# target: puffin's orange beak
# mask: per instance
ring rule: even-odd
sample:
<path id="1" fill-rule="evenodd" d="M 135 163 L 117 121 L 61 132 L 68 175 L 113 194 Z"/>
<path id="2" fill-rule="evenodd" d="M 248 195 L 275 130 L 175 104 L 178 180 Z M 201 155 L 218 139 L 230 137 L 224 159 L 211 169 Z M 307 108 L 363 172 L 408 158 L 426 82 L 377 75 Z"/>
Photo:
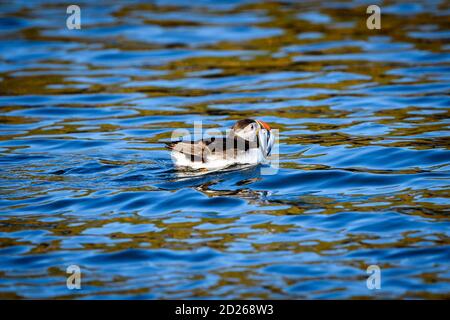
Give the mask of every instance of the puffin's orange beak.
<path id="1" fill-rule="evenodd" d="M 271 129 L 271 128 L 268 124 L 263 121 L 259 120 L 256 120 L 260 125 L 268 131 L 272 130 Z"/>

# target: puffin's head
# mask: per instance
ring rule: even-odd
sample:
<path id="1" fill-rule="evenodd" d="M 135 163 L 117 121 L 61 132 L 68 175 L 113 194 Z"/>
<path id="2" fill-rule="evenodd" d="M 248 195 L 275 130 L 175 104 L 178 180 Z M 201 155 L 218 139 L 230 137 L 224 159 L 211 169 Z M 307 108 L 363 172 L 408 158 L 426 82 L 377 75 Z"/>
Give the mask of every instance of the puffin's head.
<path id="1" fill-rule="evenodd" d="M 271 132 L 271 128 L 268 124 L 263 121 L 259 120 L 248 119 L 244 119 L 238 121 L 233 125 L 232 130 L 234 134 L 244 139 L 251 141 L 256 141 L 258 138 L 260 147 L 266 156 L 270 155 L 271 149 L 273 145 L 274 141 L 274 136 Z"/>

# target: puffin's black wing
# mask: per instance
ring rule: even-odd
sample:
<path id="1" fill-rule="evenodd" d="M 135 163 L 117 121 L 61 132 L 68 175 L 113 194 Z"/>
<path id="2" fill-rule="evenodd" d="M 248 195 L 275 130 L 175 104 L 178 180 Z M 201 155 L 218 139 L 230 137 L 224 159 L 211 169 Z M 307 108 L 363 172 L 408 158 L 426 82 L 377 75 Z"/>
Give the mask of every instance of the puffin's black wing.
<path id="1" fill-rule="evenodd" d="M 195 141 L 193 140 L 188 140 L 173 142 L 166 142 L 166 148 L 177 151 L 177 152 L 181 153 L 185 156 L 192 161 L 199 161 L 206 162 L 206 157 L 210 152 L 208 146 L 216 139 L 214 137 Z"/>

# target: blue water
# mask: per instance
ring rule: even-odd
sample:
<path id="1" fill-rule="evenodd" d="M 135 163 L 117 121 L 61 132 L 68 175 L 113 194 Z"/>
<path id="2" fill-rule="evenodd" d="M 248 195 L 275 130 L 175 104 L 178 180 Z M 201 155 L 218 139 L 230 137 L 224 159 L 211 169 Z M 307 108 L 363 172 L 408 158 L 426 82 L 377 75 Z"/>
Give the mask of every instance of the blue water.
<path id="1" fill-rule="evenodd" d="M 137 1 L 80 1 L 82 30 L 66 29 L 66 4 L 44 1 L 0 1 L 0 298 L 151 298 L 323 298 L 450 298 L 449 142 L 450 70 L 448 2 L 382 3 L 382 30 L 367 30 L 365 1 L 346 2 L 288 1 L 155 1 L 150 4 Z M 279 170 L 273 175 L 263 174 L 260 166 L 201 175 L 184 174 L 176 171 L 164 146 L 175 128 L 193 129 L 194 121 L 202 121 L 203 127 L 225 130 L 240 118 L 260 118 L 279 131 Z M 66 268 L 72 264 L 81 267 L 81 290 L 68 290 Z M 381 267 L 381 290 L 369 290 L 366 285 L 368 265 Z"/>

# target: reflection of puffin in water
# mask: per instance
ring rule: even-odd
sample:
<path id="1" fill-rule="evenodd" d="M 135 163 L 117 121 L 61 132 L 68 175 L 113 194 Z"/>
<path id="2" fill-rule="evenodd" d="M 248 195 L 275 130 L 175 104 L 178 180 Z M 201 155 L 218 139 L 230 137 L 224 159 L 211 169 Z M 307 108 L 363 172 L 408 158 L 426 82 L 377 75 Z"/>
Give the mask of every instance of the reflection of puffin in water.
<path id="1" fill-rule="evenodd" d="M 176 166 L 187 167 L 194 169 L 220 169 L 236 164 L 256 164 L 260 163 L 270 155 L 272 147 L 274 143 L 274 137 L 268 124 L 259 120 L 246 119 L 238 121 L 234 124 L 229 135 L 225 137 L 215 137 L 194 141 L 184 141 L 169 143 L 167 147 L 172 150 L 171 156 Z"/>

